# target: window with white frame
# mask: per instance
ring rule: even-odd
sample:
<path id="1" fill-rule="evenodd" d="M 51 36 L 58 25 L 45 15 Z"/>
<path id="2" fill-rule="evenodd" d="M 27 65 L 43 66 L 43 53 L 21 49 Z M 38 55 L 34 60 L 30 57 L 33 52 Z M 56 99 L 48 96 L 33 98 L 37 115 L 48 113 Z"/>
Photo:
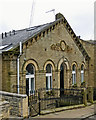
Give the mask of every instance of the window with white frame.
<path id="1" fill-rule="evenodd" d="M 31 94 L 29 93 L 34 93 L 35 89 L 35 70 L 33 64 L 32 65 L 31 63 L 27 65 L 26 70 L 26 94 L 29 95 Z"/>
<path id="2" fill-rule="evenodd" d="M 84 81 L 84 65 L 82 63 L 81 68 L 81 83 L 85 82 Z"/>
<path id="3" fill-rule="evenodd" d="M 48 64 L 46 67 L 46 90 L 48 90 L 52 88 L 52 68 L 51 64 Z"/>
<path id="4" fill-rule="evenodd" d="M 72 69 L 72 83 L 73 85 L 76 84 L 76 66 L 77 65 L 73 64 Z"/>

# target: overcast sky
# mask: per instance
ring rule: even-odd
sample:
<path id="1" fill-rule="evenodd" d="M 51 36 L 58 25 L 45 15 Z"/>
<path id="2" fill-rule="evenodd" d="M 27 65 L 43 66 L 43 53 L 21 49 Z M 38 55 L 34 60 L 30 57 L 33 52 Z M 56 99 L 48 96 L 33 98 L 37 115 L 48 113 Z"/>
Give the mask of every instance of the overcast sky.
<path id="1" fill-rule="evenodd" d="M 94 39 L 94 1 L 96 0 L 0 0 L 0 33 L 5 32 L 7 32 L 13 30 L 17 30 L 25 28 L 28 28 L 31 24 L 31 26 L 38 25 L 50 22 L 55 20 L 55 16 L 53 12 L 45 13 L 50 10 L 55 9 L 55 14 L 59 12 L 63 14 L 73 29 L 77 36 L 81 36 L 82 39 L 87 40 Z"/>

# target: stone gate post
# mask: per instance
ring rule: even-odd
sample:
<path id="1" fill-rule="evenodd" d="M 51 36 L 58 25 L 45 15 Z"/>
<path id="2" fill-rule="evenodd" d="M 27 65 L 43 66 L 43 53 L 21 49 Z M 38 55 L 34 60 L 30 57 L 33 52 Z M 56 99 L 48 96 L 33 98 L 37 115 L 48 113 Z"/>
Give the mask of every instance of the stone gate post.
<path id="1" fill-rule="evenodd" d="M 85 87 L 83 90 L 83 104 L 86 105 L 87 105 L 87 91 Z"/>
<path id="2" fill-rule="evenodd" d="M 93 103 L 93 87 L 88 87 L 88 102 Z"/>

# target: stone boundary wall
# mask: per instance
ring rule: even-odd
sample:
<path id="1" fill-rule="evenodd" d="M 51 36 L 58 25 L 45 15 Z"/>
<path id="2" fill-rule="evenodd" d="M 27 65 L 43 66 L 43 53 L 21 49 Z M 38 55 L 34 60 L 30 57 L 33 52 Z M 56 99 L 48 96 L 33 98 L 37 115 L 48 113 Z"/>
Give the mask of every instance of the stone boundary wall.
<path id="1" fill-rule="evenodd" d="M 9 118 L 9 111 L 10 109 L 9 102 L 5 101 L 2 101 L 0 98 L 0 120 L 4 119 Z"/>
<path id="2" fill-rule="evenodd" d="M 0 91 L 0 96 L 3 98 L 1 99 L 9 102 L 10 110 L 10 115 L 17 117 L 16 116 L 24 117 L 28 117 L 28 99 L 27 95 L 18 94 L 14 93 L 4 92 L 5 91 Z"/>

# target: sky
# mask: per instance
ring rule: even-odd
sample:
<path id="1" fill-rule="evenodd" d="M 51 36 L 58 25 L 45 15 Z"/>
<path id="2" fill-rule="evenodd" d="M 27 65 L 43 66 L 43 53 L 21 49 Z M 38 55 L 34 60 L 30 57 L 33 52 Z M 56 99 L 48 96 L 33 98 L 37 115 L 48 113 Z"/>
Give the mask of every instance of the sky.
<path id="1" fill-rule="evenodd" d="M 77 36 L 81 36 L 81 39 L 88 40 L 94 39 L 94 4 L 95 0 L 0 0 L 0 33 L 14 30 L 18 30 L 26 28 L 33 26 L 47 23 L 51 22 L 55 20 L 55 14 L 59 13 L 59 12 L 62 13 L 67 20 L 70 25 Z M 53 10 L 51 9 L 55 9 L 55 13 L 54 12 L 50 12 L 46 13 L 48 11 Z"/>

